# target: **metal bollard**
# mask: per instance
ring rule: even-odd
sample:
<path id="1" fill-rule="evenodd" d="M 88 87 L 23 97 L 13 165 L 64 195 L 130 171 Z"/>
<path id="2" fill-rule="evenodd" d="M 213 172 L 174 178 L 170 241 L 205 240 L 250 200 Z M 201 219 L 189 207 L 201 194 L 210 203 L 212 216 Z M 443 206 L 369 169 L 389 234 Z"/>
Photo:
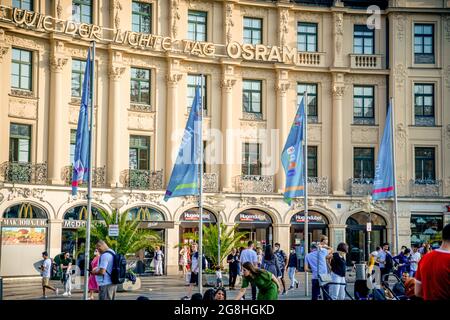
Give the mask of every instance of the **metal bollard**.
<path id="1" fill-rule="evenodd" d="M 355 264 L 356 273 L 356 277 L 355 280 L 367 280 L 366 267 L 366 265 L 364 264 Z"/>

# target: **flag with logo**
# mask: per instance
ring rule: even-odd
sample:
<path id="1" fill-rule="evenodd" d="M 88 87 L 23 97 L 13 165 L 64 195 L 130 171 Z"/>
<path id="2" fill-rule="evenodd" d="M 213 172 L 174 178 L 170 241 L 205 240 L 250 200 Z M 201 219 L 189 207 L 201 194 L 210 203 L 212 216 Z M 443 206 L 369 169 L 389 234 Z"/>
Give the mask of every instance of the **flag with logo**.
<path id="1" fill-rule="evenodd" d="M 77 190 L 79 185 L 88 180 L 89 160 L 90 160 L 89 151 L 89 110 L 89 104 L 91 85 L 90 87 L 91 77 L 91 67 L 90 50 L 89 48 L 86 64 L 82 89 L 82 96 L 77 128 L 74 159 L 73 165 L 72 186 L 72 195 L 77 195 Z"/>
<path id="2" fill-rule="evenodd" d="M 201 136 L 202 125 L 201 100 L 200 87 L 196 86 L 195 95 L 180 147 L 174 167 L 170 179 L 164 198 L 164 201 L 168 201 L 171 197 L 178 197 L 188 195 L 199 195 L 199 186 L 198 182 L 199 178 L 199 171 L 200 157 L 202 145 Z"/>
<path id="3" fill-rule="evenodd" d="M 284 200 L 290 205 L 293 198 L 303 196 L 304 194 L 305 183 L 304 170 L 304 153 L 303 146 L 305 118 L 304 97 L 303 97 L 298 108 L 297 112 L 285 145 L 282 152 L 281 157 L 282 165 L 286 175 L 286 184 L 284 192 Z"/>
<path id="4" fill-rule="evenodd" d="M 372 198 L 375 200 L 385 199 L 394 196 L 393 152 L 392 147 L 392 142 L 391 117 L 392 107 L 393 106 L 389 105 L 383 136 L 380 147 L 380 149 L 375 171 L 375 175 L 373 188 L 372 193 Z"/>

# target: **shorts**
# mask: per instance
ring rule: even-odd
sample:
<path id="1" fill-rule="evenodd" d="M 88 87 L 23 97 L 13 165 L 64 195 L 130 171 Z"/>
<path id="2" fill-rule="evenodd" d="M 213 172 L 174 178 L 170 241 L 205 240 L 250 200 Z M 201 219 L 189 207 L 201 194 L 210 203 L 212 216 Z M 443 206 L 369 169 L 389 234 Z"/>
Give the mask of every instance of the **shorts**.
<path id="1" fill-rule="evenodd" d="M 198 273 L 191 272 L 190 282 L 188 283 L 198 285 Z"/>
<path id="2" fill-rule="evenodd" d="M 42 286 L 45 287 L 45 286 L 49 286 L 49 282 L 50 278 L 44 277 L 42 279 Z"/>
<path id="3" fill-rule="evenodd" d="M 284 266 L 281 270 L 281 276 L 278 278 L 284 278 L 285 272 L 285 268 Z"/>

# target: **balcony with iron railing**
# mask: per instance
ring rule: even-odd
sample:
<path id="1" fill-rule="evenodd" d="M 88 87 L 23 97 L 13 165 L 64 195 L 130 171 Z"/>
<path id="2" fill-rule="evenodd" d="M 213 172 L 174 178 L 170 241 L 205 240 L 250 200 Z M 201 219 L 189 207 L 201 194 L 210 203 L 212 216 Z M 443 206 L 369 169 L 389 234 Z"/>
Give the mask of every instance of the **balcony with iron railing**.
<path id="1" fill-rule="evenodd" d="M 216 173 L 203 173 L 203 191 L 209 193 L 217 193 L 219 190 L 218 174 Z"/>
<path id="2" fill-rule="evenodd" d="M 442 184 L 442 180 L 422 179 L 411 179 L 410 182 L 410 197 L 442 197 L 443 195 Z"/>
<path id="3" fill-rule="evenodd" d="M 93 168 L 92 173 L 92 186 L 95 187 L 99 188 L 107 186 L 106 185 L 106 168 L 104 165 L 103 167 L 99 167 Z M 72 181 L 73 170 L 73 166 L 69 165 L 71 166 L 67 166 L 63 167 L 61 174 L 61 178 L 65 185 L 71 185 Z M 80 186 L 87 186 L 87 182 L 82 182 L 84 183 Z"/>
<path id="4" fill-rule="evenodd" d="M 12 183 L 38 184 L 40 185 L 47 184 L 48 180 L 47 171 L 47 163 L 15 162 L 6 161 L 0 165 L 0 176 L 2 181 Z"/>
<path id="5" fill-rule="evenodd" d="M 128 169 L 121 172 L 120 178 L 120 182 L 126 187 L 131 189 L 152 190 L 164 190 L 164 178 L 162 169 L 157 171 L 151 170 Z"/>
<path id="6" fill-rule="evenodd" d="M 349 188 L 349 194 L 352 196 L 366 196 L 371 194 L 372 192 L 374 179 L 372 178 L 352 178 L 348 180 Z"/>
<path id="7" fill-rule="evenodd" d="M 308 177 L 308 194 L 311 195 L 327 195 L 328 193 L 328 177 Z"/>
<path id="8" fill-rule="evenodd" d="M 383 62 L 382 60 L 383 56 L 379 54 L 350 54 L 350 66 L 352 69 L 379 70 L 383 69 Z"/>
<path id="9" fill-rule="evenodd" d="M 258 193 L 262 194 L 267 193 L 274 193 L 274 176 L 258 175 L 241 175 L 234 178 L 234 183 L 236 192 L 241 193 Z"/>

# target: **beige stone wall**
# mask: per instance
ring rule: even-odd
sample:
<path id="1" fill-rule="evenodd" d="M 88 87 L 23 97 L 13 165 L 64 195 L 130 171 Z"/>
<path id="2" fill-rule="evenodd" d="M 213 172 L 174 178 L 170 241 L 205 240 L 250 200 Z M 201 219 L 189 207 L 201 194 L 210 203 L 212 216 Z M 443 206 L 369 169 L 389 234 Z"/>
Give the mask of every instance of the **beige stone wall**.
<path id="1" fill-rule="evenodd" d="M 221 214 L 224 222 L 231 225 L 239 212 L 247 208 L 260 208 L 269 213 L 274 221 L 274 241 L 280 241 L 285 251 L 290 247 L 289 226 L 291 216 L 303 208 L 302 201 L 291 209 L 285 204 L 279 191 L 284 187 L 284 174 L 280 168 L 272 174 L 271 165 L 279 166 L 279 156 L 297 107 L 297 82 L 318 83 L 318 123 L 310 125 L 308 143 L 318 147 L 318 175 L 328 178 L 328 192 L 321 196 L 311 196 L 313 203 L 310 209 L 323 213 L 329 221 L 331 244 L 344 240 L 346 219 L 353 213 L 365 210 L 361 198 L 348 195 L 348 181 L 353 175 L 353 148 L 359 146 L 373 146 L 377 158 L 385 121 L 387 98 L 394 97 L 399 205 L 399 245 L 410 243 L 410 213 L 443 213 L 450 196 L 450 53 L 450 3 L 439 1 L 390 1 L 391 7 L 380 14 L 381 29 L 375 31 L 375 58 L 382 64 L 374 68 L 355 68 L 352 58 L 353 46 L 353 24 L 366 24 L 367 12 L 338 6 L 330 8 L 295 5 L 286 1 L 272 2 L 235 0 L 222 1 L 190 0 L 142 0 L 152 4 L 152 33 L 181 40 L 187 38 L 187 10 L 208 11 L 207 33 L 208 41 L 216 45 L 216 56 L 212 58 L 183 53 L 143 50 L 125 45 L 98 43 L 96 53 L 94 167 L 106 167 L 106 188 L 95 189 L 97 203 L 110 211 L 110 187 L 121 183 L 120 176 L 128 167 L 129 135 L 149 135 L 151 142 L 151 170 L 163 170 L 166 183 L 173 166 L 172 153 L 177 152 L 182 133 L 187 119 L 187 74 L 204 73 L 207 77 L 208 112 L 205 116 L 204 132 L 208 128 L 221 130 L 225 138 L 225 129 L 243 129 L 247 133 L 225 139 L 218 158 L 229 157 L 233 164 L 208 164 L 207 171 L 218 174 L 219 190 L 224 191 L 226 208 Z M 49 249 L 53 255 L 60 250 L 62 221 L 65 210 L 85 200 L 72 198 L 68 187 L 63 185 L 61 170 L 69 164 L 70 129 L 76 129 L 80 101 L 72 99 L 70 86 L 72 59 L 85 59 L 89 42 L 65 35 L 31 31 L 0 20 L 0 164 L 9 161 L 9 124 L 14 122 L 32 125 L 31 162 L 36 163 L 48 162 L 48 184 L 39 186 L 15 185 L 0 182 L 0 214 L 11 205 L 20 201 L 35 201 L 49 212 Z M 231 41 L 242 42 L 244 16 L 263 18 L 263 45 L 297 48 L 297 21 L 318 23 L 318 64 L 295 65 L 233 59 L 226 56 L 225 46 Z M 241 174 L 242 142 L 257 142 L 263 143 L 264 174 L 274 175 L 274 193 L 259 194 L 237 193 L 234 187 L 234 178 Z M 164 212 L 170 221 L 176 221 L 175 228 L 168 231 L 166 239 L 168 245 L 167 266 L 171 273 L 177 269 L 178 253 L 170 245 L 179 242 L 178 219 L 184 208 L 195 205 L 193 199 L 175 198 L 166 203 L 162 201 L 163 191 L 130 191 L 137 196 L 125 196 L 126 205 L 122 210 L 140 204 L 155 206 Z M 414 178 L 414 147 L 422 145 L 436 147 L 436 179 L 442 181 L 443 195 L 433 198 L 411 198 L 410 180 Z M 12 46 L 33 51 L 33 88 L 30 96 L 16 95 L 10 89 L 11 59 Z M 131 30 L 131 1 L 94 1 L 93 23 L 111 29 Z M 414 127 L 413 86 L 415 82 L 435 83 L 435 101 L 436 127 Z M 435 23 L 435 64 L 424 66 L 413 64 L 413 22 Z M 353 87 L 356 83 L 375 86 L 375 126 L 353 125 Z M 135 111 L 130 102 L 130 67 L 151 69 L 151 111 Z M 263 119 L 258 121 L 243 120 L 242 108 L 242 79 L 262 79 Z M 65 20 L 70 19 L 71 0 L 36 1 L 34 10 Z M 387 219 L 388 241 L 395 240 L 391 201 L 381 201 L 375 211 Z M 276 129 L 276 136 L 262 140 L 257 138 L 257 129 Z M 37 198 L 22 190 L 42 190 L 43 197 Z M 210 193 L 205 197 L 216 214 Z M 2 0 L 0 5 L 10 6 L 12 1 Z"/>

